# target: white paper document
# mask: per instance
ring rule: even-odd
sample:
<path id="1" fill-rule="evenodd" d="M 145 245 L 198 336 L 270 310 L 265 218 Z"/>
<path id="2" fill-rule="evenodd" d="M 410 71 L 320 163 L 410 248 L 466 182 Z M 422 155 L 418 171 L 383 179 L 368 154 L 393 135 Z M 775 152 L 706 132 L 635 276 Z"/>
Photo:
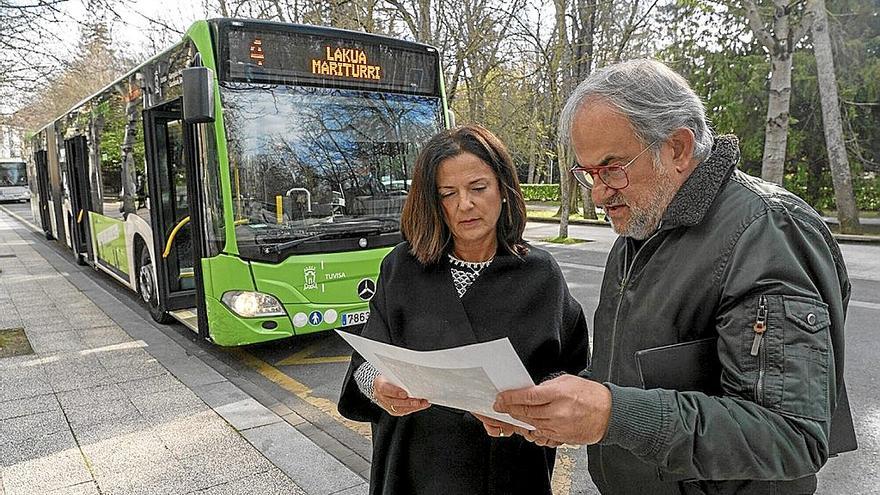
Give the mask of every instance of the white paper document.
<path id="1" fill-rule="evenodd" d="M 506 414 L 495 412 L 492 408 L 496 395 L 502 391 L 534 386 L 533 382 L 508 338 L 436 351 L 415 351 L 375 341 L 337 330 L 340 336 L 392 383 L 405 389 L 411 397 L 425 399 L 432 403 L 473 412 L 532 430 L 533 426 L 517 420 Z"/>

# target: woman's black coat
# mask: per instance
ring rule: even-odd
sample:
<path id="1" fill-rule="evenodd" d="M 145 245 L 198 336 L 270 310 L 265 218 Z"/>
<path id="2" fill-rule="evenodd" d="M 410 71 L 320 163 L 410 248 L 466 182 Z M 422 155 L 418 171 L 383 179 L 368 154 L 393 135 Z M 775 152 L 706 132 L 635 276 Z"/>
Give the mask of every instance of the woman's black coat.
<path id="1" fill-rule="evenodd" d="M 588 366 L 589 348 L 586 322 L 582 309 L 570 294 L 560 269 L 548 252 L 532 247 L 523 258 L 500 252 L 460 299 L 453 284 L 447 257 L 426 268 L 408 252 L 409 245 L 405 243 L 396 247 L 383 261 L 376 293 L 370 303 L 371 315 L 362 332 L 363 337 L 419 351 L 443 349 L 508 337 L 536 384 L 556 372 L 578 373 Z M 365 360 L 355 352 L 345 378 L 338 408 L 341 414 L 349 419 L 372 422 L 373 442 L 370 493 L 404 495 L 551 494 L 550 482 L 556 450 L 537 446 L 518 436 L 497 439 L 488 436 L 479 421 L 468 413 L 437 405 L 407 416 L 393 417 L 365 397 L 357 387 L 353 374 Z"/>

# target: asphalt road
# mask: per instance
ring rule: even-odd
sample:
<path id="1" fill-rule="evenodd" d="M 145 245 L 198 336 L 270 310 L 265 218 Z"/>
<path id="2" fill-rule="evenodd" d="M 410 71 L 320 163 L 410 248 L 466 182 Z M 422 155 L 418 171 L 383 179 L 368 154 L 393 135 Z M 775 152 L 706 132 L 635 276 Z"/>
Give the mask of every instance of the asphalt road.
<path id="1" fill-rule="evenodd" d="M 340 443 L 343 453 L 350 451 L 363 459 L 369 460 L 369 440 L 363 427 L 343 420 L 334 412 L 341 382 L 346 369 L 349 350 L 344 342 L 332 333 L 290 339 L 232 350 L 219 349 L 206 342 L 193 342 L 200 351 L 211 355 L 224 364 L 223 372 L 236 374 L 236 380 L 248 380 L 258 400 L 265 401 L 267 397 L 281 401 L 313 424 L 320 435 L 328 435 Z M 880 396 L 875 391 L 878 384 L 876 323 L 880 317 L 880 244 L 851 244 L 841 245 L 853 286 L 847 322 L 846 378 L 860 449 L 830 460 L 819 474 L 819 493 L 856 495 L 880 492 Z M 591 241 L 570 246 L 543 243 L 539 240 L 557 235 L 558 225 L 529 223 L 526 238 L 552 253 L 563 270 L 573 295 L 582 305 L 590 322 L 598 300 L 598 290 L 607 253 L 615 237 L 609 228 L 598 226 L 572 226 L 568 235 Z M 595 493 L 595 489 L 586 472 L 585 454 L 582 449 L 566 448 L 561 451 L 561 462 L 557 464 L 555 483 L 557 495 Z M 33 222 L 29 204 L 5 204 L 7 209 Z M 167 327 L 191 340 L 194 335 L 180 324 Z M 130 294 L 128 304 L 137 304 L 137 299 Z"/>

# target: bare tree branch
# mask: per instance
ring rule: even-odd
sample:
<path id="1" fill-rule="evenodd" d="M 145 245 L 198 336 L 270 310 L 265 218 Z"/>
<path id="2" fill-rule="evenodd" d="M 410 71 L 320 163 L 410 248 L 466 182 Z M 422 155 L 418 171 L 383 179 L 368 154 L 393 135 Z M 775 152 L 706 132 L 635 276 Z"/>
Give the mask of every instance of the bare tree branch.
<path id="1" fill-rule="evenodd" d="M 778 44 L 767 28 L 765 27 L 764 22 L 758 10 L 754 0 L 742 0 L 741 2 L 746 11 L 746 16 L 753 33 L 760 43 L 771 52 L 775 52 L 779 49 Z"/>

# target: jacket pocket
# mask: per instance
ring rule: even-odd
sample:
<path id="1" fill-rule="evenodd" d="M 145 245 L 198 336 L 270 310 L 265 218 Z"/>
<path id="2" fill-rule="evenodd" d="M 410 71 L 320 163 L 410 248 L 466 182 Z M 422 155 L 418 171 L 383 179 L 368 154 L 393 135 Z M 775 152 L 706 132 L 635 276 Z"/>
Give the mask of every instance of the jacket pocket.
<path id="1" fill-rule="evenodd" d="M 766 297 L 769 303 L 768 326 L 764 358 L 765 382 L 765 405 L 788 414 L 823 421 L 829 420 L 830 402 L 829 389 L 832 357 L 829 342 L 830 319 L 827 305 L 819 300 L 804 297 L 772 295 Z"/>

